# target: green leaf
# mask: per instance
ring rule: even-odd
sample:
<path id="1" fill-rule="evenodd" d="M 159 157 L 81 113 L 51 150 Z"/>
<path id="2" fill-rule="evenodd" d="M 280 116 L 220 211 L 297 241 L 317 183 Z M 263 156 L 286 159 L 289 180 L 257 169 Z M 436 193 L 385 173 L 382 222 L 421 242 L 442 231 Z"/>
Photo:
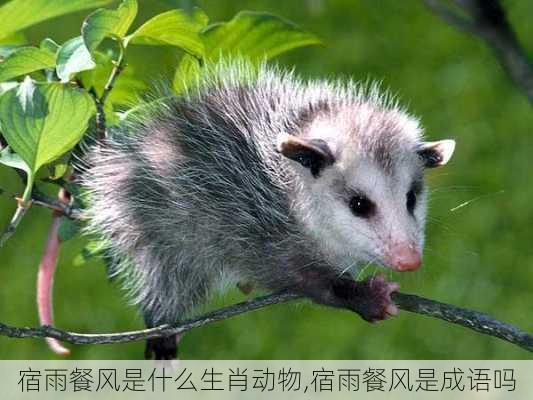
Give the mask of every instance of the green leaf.
<path id="1" fill-rule="evenodd" d="M 70 171 L 69 165 L 70 157 L 70 153 L 66 153 L 66 154 L 62 156 L 48 165 L 49 175 L 49 179 L 53 180 L 57 180 L 62 178 L 66 176 Z"/>
<path id="2" fill-rule="evenodd" d="M 207 14 L 200 8 L 196 6 L 193 10 L 192 14 L 192 18 L 197 22 L 203 27 L 207 27 L 207 26 L 209 22 L 209 18 Z"/>
<path id="3" fill-rule="evenodd" d="M 125 68 L 116 82 L 105 104 L 107 106 L 109 103 L 130 106 L 136 103 L 142 95 L 149 87 L 141 78 L 137 65 L 131 64 Z M 99 51 L 94 51 L 93 58 L 97 64 L 95 68 L 91 70 L 81 72 L 78 76 L 86 87 L 93 87 L 98 95 L 101 96 L 105 85 L 109 79 L 113 66 L 112 61 L 115 56 Z M 111 122 L 113 117 L 112 114 L 108 115 L 106 110 L 107 122 Z"/>
<path id="4" fill-rule="evenodd" d="M 27 40 L 24 34 L 18 32 L 7 36 L 0 40 L 0 61 L 8 57 L 13 52 L 27 44 Z"/>
<path id="5" fill-rule="evenodd" d="M 137 14 L 138 6 L 136 0 L 123 0 L 118 8 L 115 10 L 100 9 L 91 14 L 84 22 L 82 26 L 82 35 L 86 45 L 91 53 L 95 51 L 104 38 L 109 37 L 117 37 L 122 39 L 126 34 Z"/>
<path id="6" fill-rule="evenodd" d="M 80 232 L 81 226 L 77 222 L 70 219 L 64 216 L 60 218 L 60 223 L 59 227 L 58 234 L 60 241 L 64 242 L 69 240 L 76 236 Z"/>
<path id="7" fill-rule="evenodd" d="M 69 171 L 69 166 L 67 163 L 61 162 L 57 162 L 59 163 L 54 163 L 50 170 L 50 174 L 49 178 L 53 180 L 57 180 L 62 178 L 66 176 Z"/>
<path id="8" fill-rule="evenodd" d="M 15 52 L 23 46 L 15 45 L 0 45 L 0 62 L 7 58 L 13 53 Z"/>
<path id="9" fill-rule="evenodd" d="M 231 20 L 225 23 L 213 24 L 206 29 L 203 34 L 206 46 L 206 55 L 210 58 L 217 58 L 220 54 L 243 55 L 253 60 L 270 59 L 290 50 L 305 46 L 321 44 L 320 40 L 314 35 L 303 30 L 291 22 L 272 14 L 259 12 L 244 11 L 239 13 Z"/>
<path id="10" fill-rule="evenodd" d="M 55 52 L 51 51 L 48 41 L 41 48 L 33 47 L 22 47 L 15 50 L 2 62 L 0 64 L 0 82 L 9 80 L 21 75 L 25 75 L 35 71 L 54 67 L 56 62 L 56 57 Z"/>
<path id="11" fill-rule="evenodd" d="M 96 66 L 81 36 L 68 40 L 60 49 L 57 56 L 56 73 L 62 82 L 67 82 L 70 80 L 71 76 L 79 72 L 92 69 Z"/>
<path id="12" fill-rule="evenodd" d="M 10 82 L 6 82 L 0 83 L 0 96 L 4 93 L 10 90 L 15 87 L 16 87 L 21 83 L 14 81 L 8 81 Z"/>
<path id="13" fill-rule="evenodd" d="M 0 97 L 0 128 L 5 139 L 13 150 L 26 162 L 33 174 L 37 172 L 41 166 L 55 160 L 72 148 L 82 137 L 87 127 L 88 121 L 95 111 L 93 101 L 86 92 L 76 88 L 58 83 L 48 83 L 36 84 L 28 76 L 23 83 L 7 92 Z"/>
<path id="14" fill-rule="evenodd" d="M 109 96 L 109 101 L 114 104 L 126 106 L 130 106 L 139 102 L 139 100 L 146 92 L 149 88 L 148 84 L 138 78 L 138 75 L 135 75 L 133 67 L 129 69 L 127 74 L 121 75 L 120 80 L 114 87 Z"/>
<path id="15" fill-rule="evenodd" d="M 168 100 L 171 100 L 171 96 L 164 96 L 148 102 L 142 102 L 135 106 L 130 108 L 124 112 L 119 113 L 120 121 L 124 121 L 130 119 L 135 120 L 141 118 L 146 115 L 150 115 L 157 112 Z"/>
<path id="16" fill-rule="evenodd" d="M 177 94 L 183 92 L 187 85 L 194 77 L 198 75 L 201 69 L 201 65 L 198 59 L 188 55 L 184 55 L 181 60 L 176 70 L 174 77 L 173 84 L 173 88 Z"/>
<path id="17" fill-rule="evenodd" d="M 83 265 L 95 257 L 99 257 L 104 256 L 106 248 L 109 248 L 103 240 L 92 240 L 82 249 L 81 253 L 76 256 L 73 261 L 73 265 L 78 267 Z"/>
<path id="18" fill-rule="evenodd" d="M 180 10 L 173 10 L 157 15 L 145 23 L 132 34 L 125 38 L 125 46 L 129 43 L 152 45 L 172 45 L 180 48 L 197 57 L 202 57 L 204 54 L 204 45 L 199 33 L 205 26 L 206 19 L 199 14 L 192 17 Z"/>
<path id="19" fill-rule="evenodd" d="M 205 45 L 205 62 L 215 61 L 224 56 L 243 56 L 254 62 L 270 59 L 293 49 L 305 46 L 321 44 L 320 40 L 314 35 L 301 29 L 296 25 L 280 17 L 266 13 L 244 11 L 239 13 L 230 21 L 211 25 L 202 31 L 201 35 Z M 197 75 L 200 69 L 200 63 L 189 56 L 185 55 L 182 59 L 175 73 L 173 87 L 178 92 L 182 91 L 186 84 Z"/>
<path id="20" fill-rule="evenodd" d="M 81 10 L 99 7 L 111 2 L 111 0 L 11 0 L 0 7 L 0 39 L 27 27 L 48 19 L 73 12 Z"/>
<path id="21" fill-rule="evenodd" d="M 25 35 L 21 32 L 15 32 L 13 33 L 0 39 L 0 45 L 18 45 L 18 46 L 27 44 L 29 42 L 28 41 Z"/>
<path id="22" fill-rule="evenodd" d="M 52 39 L 50 38 L 45 38 L 45 39 L 41 41 L 40 46 L 41 49 L 46 49 L 55 54 L 57 53 L 61 46 Z"/>
<path id="23" fill-rule="evenodd" d="M 13 153 L 9 147 L 5 147 L 0 153 L 0 163 L 7 166 L 25 171 L 28 174 L 30 174 L 30 169 L 28 165 L 22 160 L 22 158 L 15 153 Z"/>

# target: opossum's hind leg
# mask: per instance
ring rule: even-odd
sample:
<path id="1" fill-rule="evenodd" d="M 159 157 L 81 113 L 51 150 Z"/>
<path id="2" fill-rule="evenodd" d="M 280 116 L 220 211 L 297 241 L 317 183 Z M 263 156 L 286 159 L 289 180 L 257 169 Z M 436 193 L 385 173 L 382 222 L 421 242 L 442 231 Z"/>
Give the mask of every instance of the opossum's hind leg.
<path id="1" fill-rule="evenodd" d="M 163 337 L 151 338 L 146 340 L 144 358 L 148 360 L 173 360 L 178 358 L 178 345 L 183 334 L 173 335 Z M 161 322 L 161 320 L 154 320 L 152 313 L 146 310 L 143 312 L 146 328 L 153 328 L 168 323 L 175 323 L 178 322 L 174 320 L 171 322 Z"/>
<path id="2" fill-rule="evenodd" d="M 148 360 L 174 360 L 178 358 L 178 344 L 183 334 L 178 335 L 171 335 L 167 337 L 163 337 L 153 338 L 147 340 L 145 346 L 144 358 Z M 153 327 L 147 321 L 146 325 L 148 328 Z"/>
<path id="3" fill-rule="evenodd" d="M 147 327 L 154 327 L 166 324 L 171 325 L 190 317 L 195 308 L 204 303 L 207 299 L 211 282 L 209 275 L 200 269 L 192 267 L 192 263 L 184 266 L 183 262 L 179 267 L 167 268 L 161 276 L 166 278 L 151 282 L 149 278 L 144 280 L 151 289 L 149 293 L 150 301 L 143 305 L 143 315 Z M 146 340 L 145 358 L 149 359 L 164 360 L 176 359 L 178 354 L 178 344 L 183 334 Z M 177 265 L 169 262 L 162 265 Z"/>

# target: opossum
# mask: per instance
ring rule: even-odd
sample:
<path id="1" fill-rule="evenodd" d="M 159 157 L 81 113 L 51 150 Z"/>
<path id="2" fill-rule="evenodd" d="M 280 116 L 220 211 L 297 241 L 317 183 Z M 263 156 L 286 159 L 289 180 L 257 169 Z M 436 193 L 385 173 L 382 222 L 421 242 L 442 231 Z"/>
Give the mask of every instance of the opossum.
<path id="1" fill-rule="evenodd" d="M 241 61 L 205 66 L 198 79 L 182 93 L 159 101 L 144 114 L 124 123 L 91 151 L 82 180 L 91 197 L 86 214 L 90 232 L 99 234 L 107 243 L 113 260 L 112 275 L 121 279 L 133 302 L 139 305 L 148 326 L 179 321 L 191 316 L 219 288 L 245 282 L 270 290 L 289 290 L 303 295 L 320 304 L 352 310 L 368 321 L 378 321 L 399 313 L 390 296 L 399 284 L 386 282 L 382 275 L 358 282 L 353 275 L 360 267 L 373 262 L 400 272 L 418 269 L 421 264 L 426 214 L 426 191 L 423 179 L 424 169 L 446 165 L 456 146 L 452 139 L 426 143 L 419 120 L 408 113 L 395 99 L 375 84 L 321 80 L 303 80 L 290 71 L 264 64 L 257 68 Z M 146 356 L 160 358 L 175 357 L 175 338 L 149 341 Z"/>

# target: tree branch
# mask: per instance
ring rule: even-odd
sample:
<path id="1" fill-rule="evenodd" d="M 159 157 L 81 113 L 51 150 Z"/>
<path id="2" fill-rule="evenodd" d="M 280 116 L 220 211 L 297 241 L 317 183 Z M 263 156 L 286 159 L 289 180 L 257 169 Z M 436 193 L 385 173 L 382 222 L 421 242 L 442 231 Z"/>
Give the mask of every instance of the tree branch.
<path id="1" fill-rule="evenodd" d="M 507 341 L 520 347 L 530 352 L 533 352 L 533 335 L 522 330 L 515 326 L 500 321 L 487 314 L 424 298 L 416 295 L 399 293 L 393 293 L 392 297 L 400 309 L 411 312 L 436 318 L 471 329 L 479 333 L 495 337 Z"/>
<path id="2" fill-rule="evenodd" d="M 526 95 L 531 103 L 533 103 L 533 65 L 526 52 L 521 45 L 508 19 L 500 0 L 455 0 L 456 5 L 466 16 L 461 15 L 449 6 L 450 1 L 436 0 L 425 0 L 426 5 L 436 14 L 440 16 L 445 21 L 461 30 L 469 32 L 485 41 L 494 52 L 501 65 L 515 83 Z"/>
<path id="3" fill-rule="evenodd" d="M 43 326 L 39 328 L 19 328 L 0 323 L 0 335 L 16 338 L 31 338 L 48 337 L 75 344 L 103 344 L 129 342 L 180 334 L 202 326 L 272 305 L 279 304 L 302 299 L 302 297 L 293 293 L 283 292 L 268 295 L 249 300 L 211 312 L 199 317 L 174 325 L 165 325 L 148 329 L 120 333 L 100 334 L 83 334 L 65 331 L 49 326 Z M 393 298 L 397 305 L 403 310 L 440 319 L 469 328 L 478 332 L 505 340 L 518 346 L 533 353 L 533 335 L 523 331 L 516 327 L 494 319 L 485 314 L 423 298 L 415 295 L 399 293 L 394 293 Z"/>
<path id="4" fill-rule="evenodd" d="M 425 0 L 426 5 L 436 14 L 449 24 L 454 26 L 461 30 L 466 31 L 470 31 L 474 28 L 473 24 L 469 19 L 462 16 L 451 10 L 451 8 L 441 2 L 441 0 Z"/>

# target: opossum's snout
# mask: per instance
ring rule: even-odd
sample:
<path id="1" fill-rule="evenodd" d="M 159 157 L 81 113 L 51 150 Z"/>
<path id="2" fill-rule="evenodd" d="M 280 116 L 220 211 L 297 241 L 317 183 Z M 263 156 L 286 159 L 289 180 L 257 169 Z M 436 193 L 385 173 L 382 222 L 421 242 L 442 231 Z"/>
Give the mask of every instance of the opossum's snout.
<path id="1" fill-rule="evenodd" d="M 414 245 L 407 243 L 398 243 L 391 246 L 388 250 L 385 256 L 385 260 L 386 264 L 396 271 L 400 272 L 417 270 L 421 266 L 422 262 L 421 255 Z"/>

